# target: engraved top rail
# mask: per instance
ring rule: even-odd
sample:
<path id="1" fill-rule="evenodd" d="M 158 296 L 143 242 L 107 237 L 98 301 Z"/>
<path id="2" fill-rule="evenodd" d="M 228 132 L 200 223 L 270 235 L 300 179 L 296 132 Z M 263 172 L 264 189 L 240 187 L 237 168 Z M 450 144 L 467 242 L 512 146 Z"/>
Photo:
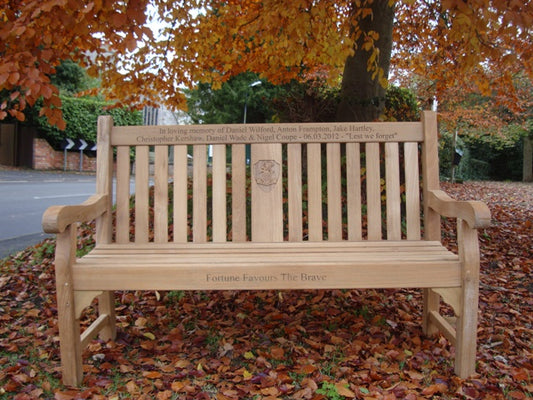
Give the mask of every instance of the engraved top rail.
<path id="1" fill-rule="evenodd" d="M 299 123 L 199 125 L 149 126 L 131 126 L 123 127 L 117 126 L 112 129 L 111 145 L 126 145 L 130 146 L 143 145 L 180 145 L 203 144 L 243 144 L 266 143 L 320 143 L 335 142 L 339 143 L 356 142 L 423 142 L 423 130 L 421 122 L 401 122 L 389 123 L 385 122 L 353 123 Z"/>

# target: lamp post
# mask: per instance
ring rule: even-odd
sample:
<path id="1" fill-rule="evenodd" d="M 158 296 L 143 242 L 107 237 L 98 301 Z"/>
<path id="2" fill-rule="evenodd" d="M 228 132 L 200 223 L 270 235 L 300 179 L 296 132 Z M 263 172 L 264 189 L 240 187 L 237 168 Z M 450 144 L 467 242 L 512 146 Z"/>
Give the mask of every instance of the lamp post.
<path id="1" fill-rule="evenodd" d="M 250 92 L 250 88 L 261 85 L 263 83 L 259 80 L 258 80 L 248 85 L 248 89 L 247 89 L 245 98 L 244 111 L 243 124 L 246 124 L 247 120 L 247 103 Z M 245 146 L 246 160 L 246 164 L 250 164 L 251 152 L 250 144 Z"/>
<path id="2" fill-rule="evenodd" d="M 249 88 L 246 92 L 244 108 L 244 114 L 243 123 L 246 124 L 247 120 L 247 103 L 250 92 L 250 90 Z M 261 85 L 263 83 L 259 80 L 252 83 L 248 86 L 250 88 Z"/>

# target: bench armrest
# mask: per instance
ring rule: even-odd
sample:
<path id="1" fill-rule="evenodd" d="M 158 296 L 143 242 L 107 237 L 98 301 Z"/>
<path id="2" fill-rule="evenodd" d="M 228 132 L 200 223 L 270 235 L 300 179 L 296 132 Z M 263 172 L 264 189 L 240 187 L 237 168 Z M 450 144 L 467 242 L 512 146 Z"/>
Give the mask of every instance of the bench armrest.
<path id="1" fill-rule="evenodd" d="M 452 198 L 444 192 L 440 190 L 430 190 L 428 193 L 428 206 L 444 217 L 457 218 L 464 219 L 470 228 L 486 228 L 490 226 L 491 220 L 490 210 L 485 203 L 478 201 L 459 201 Z"/>
<path id="2" fill-rule="evenodd" d="M 88 222 L 103 214 L 107 210 L 108 195 L 97 194 L 92 196 L 82 204 L 76 205 L 52 206 L 47 209 L 43 215 L 42 222 L 42 226 L 45 233 L 62 233 L 68 225 L 78 222 Z"/>

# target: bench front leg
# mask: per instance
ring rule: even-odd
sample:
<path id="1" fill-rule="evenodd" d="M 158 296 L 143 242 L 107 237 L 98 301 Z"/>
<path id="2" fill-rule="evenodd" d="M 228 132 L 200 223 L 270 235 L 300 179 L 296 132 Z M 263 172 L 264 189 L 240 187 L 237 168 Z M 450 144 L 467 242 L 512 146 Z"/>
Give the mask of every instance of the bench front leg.
<path id="1" fill-rule="evenodd" d="M 74 290 L 72 271 L 72 266 L 75 261 L 76 253 L 76 240 L 77 228 L 75 224 L 67 226 L 63 232 L 57 234 L 56 242 L 55 267 L 59 332 L 60 344 L 60 353 L 62 369 L 62 380 L 65 385 L 77 386 L 81 383 L 83 376 L 80 333 L 80 323 L 79 318 L 76 314 Z"/>
<path id="2" fill-rule="evenodd" d="M 475 373 L 477 342 L 478 307 L 479 289 L 480 258 L 478 236 L 477 229 L 470 228 L 467 222 L 458 218 L 457 225 L 458 245 L 459 255 L 463 266 L 462 275 L 462 294 L 461 309 L 457 318 L 456 337 L 455 373 L 462 378 L 466 378 Z"/>

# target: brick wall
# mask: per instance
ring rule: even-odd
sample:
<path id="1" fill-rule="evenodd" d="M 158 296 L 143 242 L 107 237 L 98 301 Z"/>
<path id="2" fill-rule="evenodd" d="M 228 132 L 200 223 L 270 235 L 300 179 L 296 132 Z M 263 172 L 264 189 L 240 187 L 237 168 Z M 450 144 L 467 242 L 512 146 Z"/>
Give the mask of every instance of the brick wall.
<path id="1" fill-rule="evenodd" d="M 45 139 L 36 138 L 34 141 L 33 168 L 37 170 L 64 170 L 64 151 L 55 151 L 48 143 Z M 79 163 L 80 159 L 80 151 L 67 151 L 67 164 L 66 169 L 72 171 L 79 171 L 80 167 Z M 82 171 L 91 172 L 96 171 L 96 157 L 90 157 L 84 153 L 83 156 L 83 160 Z"/>

